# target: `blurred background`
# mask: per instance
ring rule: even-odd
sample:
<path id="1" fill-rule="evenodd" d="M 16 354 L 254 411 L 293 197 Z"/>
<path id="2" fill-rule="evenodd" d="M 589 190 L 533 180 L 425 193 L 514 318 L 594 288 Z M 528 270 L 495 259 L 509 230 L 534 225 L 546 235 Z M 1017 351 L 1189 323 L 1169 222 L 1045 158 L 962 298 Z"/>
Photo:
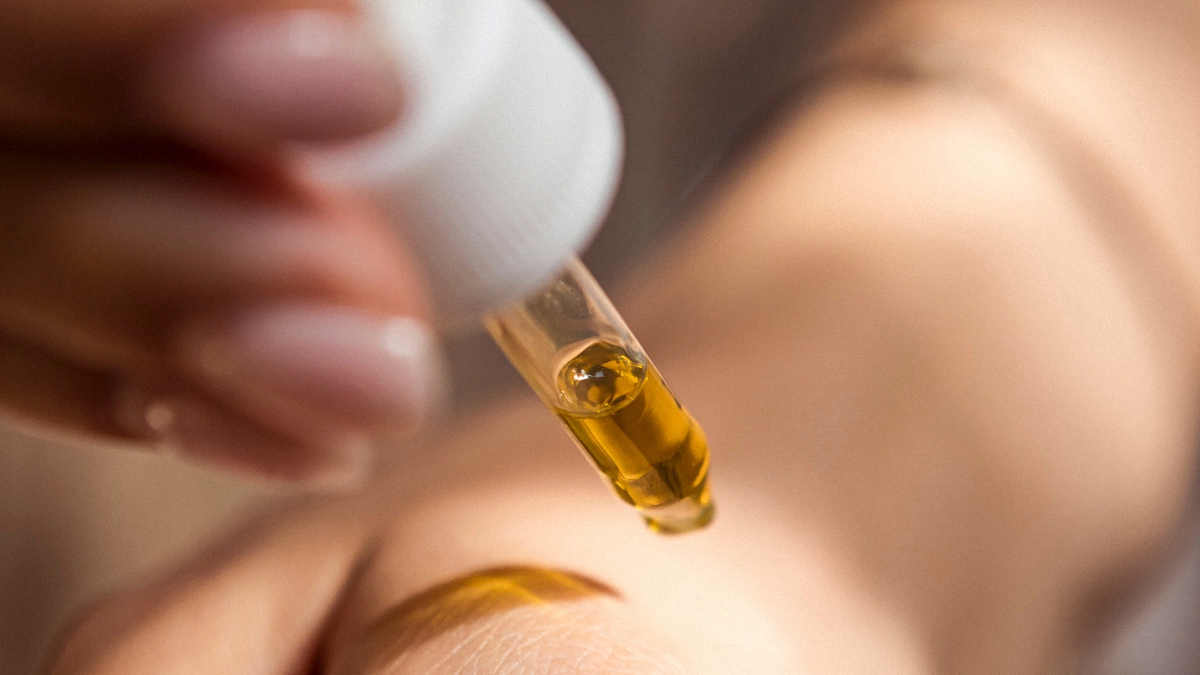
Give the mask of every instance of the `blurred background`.
<path id="1" fill-rule="evenodd" d="M 867 4 L 838 0 L 633 0 L 586 1 L 555 0 L 550 3 L 587 48 L 616 91 L 625 115 L 628 153 L 623 183 L 609 221 L 585 258 L 602 282 L 612 284 L 678 222 L 698 187 L 781 97 L 793 95 L 837 35 L 871 8 Z M 90 599 L 143 574 L 185 557 L 233 520 L 278 499 L 254 485 L 146 454 L 75 448 L 33 439 L 0 428 L 0 655 L 0 674 L 33 674 L 57 627 Z M 1139 618 L 1091 664 L 1096 673 L 1200 673 L 1200 538 L 1194 536 L 1177 566 Z M 448 346 L 454 373 L 456 413 L 463 414 L 519 380 L 486 337 L 465 335 Z"/>

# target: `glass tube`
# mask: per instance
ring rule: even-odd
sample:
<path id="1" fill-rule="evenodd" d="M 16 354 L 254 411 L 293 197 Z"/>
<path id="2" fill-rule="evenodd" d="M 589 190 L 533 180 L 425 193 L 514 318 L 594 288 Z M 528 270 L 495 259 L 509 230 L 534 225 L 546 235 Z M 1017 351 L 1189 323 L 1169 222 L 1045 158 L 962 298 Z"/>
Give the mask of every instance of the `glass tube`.
<path id="1" fill-rule="evenodd" d="M 671 392 L 601 288 L 581 262 L 574 258 L 552 282 L 531 296 L 495 312 L 486 319 L 487 328 L 504 353 L 548 407 L 556 414 L 580 447 L 623 500 L 640 510 L 650 528 L 661 533 L 681 533 L 707 526 L 715 514 L 708 487 L 709 452 L 704 433 Z"/>

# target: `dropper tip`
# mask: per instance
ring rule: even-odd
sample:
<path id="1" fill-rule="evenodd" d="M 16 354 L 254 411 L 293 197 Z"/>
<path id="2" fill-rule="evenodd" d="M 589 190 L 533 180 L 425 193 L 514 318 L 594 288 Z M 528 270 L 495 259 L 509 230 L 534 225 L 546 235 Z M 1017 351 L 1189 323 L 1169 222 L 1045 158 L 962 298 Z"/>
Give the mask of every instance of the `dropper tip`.
<path id="1" fill-rule="evenodd" d="M 644 508 L 642 514 L 648 527 L 656 533 L 669 535 L 682 534 L 701 529 L 710 524 L 715 516 L 715 509 L 706 482 L 689 497 L 664 506 Z"/>

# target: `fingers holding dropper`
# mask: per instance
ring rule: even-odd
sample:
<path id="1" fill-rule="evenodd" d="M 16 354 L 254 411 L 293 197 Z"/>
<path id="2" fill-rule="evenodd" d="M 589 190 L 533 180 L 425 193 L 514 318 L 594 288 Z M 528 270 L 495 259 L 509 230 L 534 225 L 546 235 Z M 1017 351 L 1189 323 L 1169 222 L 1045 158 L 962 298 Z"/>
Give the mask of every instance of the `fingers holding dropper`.
<path id="1" fill-rule="evenodd" d="M 372 37 L 353 3 L 339 0 L 238 0 L 227 2 L 112 4 L 86 0 L 57 8 L 20 1 L 0 20 L 0 51 L 40 64 L 34 84 L 9 87 L 0 67 L 0 87 L 12 92 L 0 104 L 0 139 L 15 142 L 0 149 L 0 346 L 11 344 L 12 354 L 34 354 L 0 392 L 4 414 L 56 432 L 145 440 L 198 460 L 274 476 L 307 480 L 362 471 L 365 440 L 378 431 L 412 430 L 428 414 L 439 394 L 436 339 L 427 326 L 420 274 L 386 224 L 347 198 L 294 184 L 280 155 L 289 144 L 351 140 L 394 122 L 405 103 L 398 67 Z M 49 405 L 44 382 L 62 382 L 62 405 Z M 42 43 L 61 46 L 54 58 L 37 58 Z"/>

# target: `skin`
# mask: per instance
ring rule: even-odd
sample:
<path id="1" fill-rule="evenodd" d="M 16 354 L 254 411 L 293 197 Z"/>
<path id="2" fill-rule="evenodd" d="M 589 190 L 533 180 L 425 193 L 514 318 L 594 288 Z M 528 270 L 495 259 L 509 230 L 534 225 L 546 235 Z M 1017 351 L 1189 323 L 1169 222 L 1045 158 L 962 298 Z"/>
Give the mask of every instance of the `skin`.
<path id="1" fill-rule="evenodd" d="M 308 501 L 255 525 L 183 570 L 102 603 L 67 632 L 48 670 L 55 675 L 158 673 L 564 672 L 573 663 L 617 673 L 1041 673 L 1069 671 L 1117 612 L 1169 557 L 1192 491 L 1197 442 L 1195 232 L 1192 221 L 1199 141 L 1172 122 L 1197 118 L 1200 83 L 1181 75 L 1194 60 L 1195 9 L 1169 3 L 1133 10 L 1118 3 L 1040 4 L 997 3 L 892 5 L 848 40 L 846 48 L 867 50 L 886 36 L 948 35 L 1005 47 L 978 52 L 1024 96 L 1061 119 L 1116 172 L 1146 219 L 1103 219 L 1048 147 L 992 97 L 934 82 L 855 80 L 832 85 L 784 118 L 694 215 L 693 227 L 617 295 L 626 319 L 712 441 L 718 520 L 703 533 L 681 538 L 655 537 L 598 485 L 549 414 L 531 396 L 508 400 L 413 454 L 402 470 L 356 496 Z M 506 564 L 582 573 L 619 593 L 505 610 L 474 619 L 380 665 L 369 656 L 381 618 L 437 584 Z M 1136 81 L 1143 96 L 1112 96 Z"/>
<path id="2" fill-rule="evenodd" d="M 353 139 L 393 123 L 403 111 L 403 84 L 398 72 L 360 27 L 351 2 L 241 0 L 230 2 L 19 2 L 6 5 L 0 28 L 0 242 L 0 415 L 38 434 L 171 447 L 194 460 L 278 478 L 346 483 L 363 474 L 357 451 L 367 434 L 411 426 L 420 406 L 384 396 L 388 414 L 349 398 L 330 404 L 327 383 L 301 400 L 282 400 L 262 385 L 278 367 L 260 352 L 287 353 L 269 342 L 249 350 L 269 375 L 256 386 L 243 363 L 221 369 L 205 357 L 210 344 L 244 345 L 253 326 L 316 312 L 366 330 L 392 316 L 417 325 L 429 315 L 419 272 L 388 226 L 354 197 L 309 186 L 294 170 L 297 148 Z M 156 428 L 155 407 L 160 422 L 192 418 L 179 429 Z M 346 414 L 348 405 L 369 414 Z"/>

